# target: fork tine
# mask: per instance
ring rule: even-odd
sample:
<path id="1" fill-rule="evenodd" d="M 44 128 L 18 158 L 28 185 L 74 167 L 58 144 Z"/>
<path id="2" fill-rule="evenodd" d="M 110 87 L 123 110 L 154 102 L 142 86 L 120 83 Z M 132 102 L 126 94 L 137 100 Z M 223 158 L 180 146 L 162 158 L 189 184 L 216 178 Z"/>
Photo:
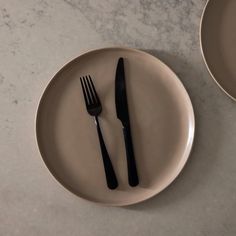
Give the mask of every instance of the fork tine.
<path id="1" fill-rule="evenodd" d="M 86 93 L 85 89 L 82 78 L 80 76 L 80 80 L 83 93 L 86 106 L 88 106 L 88 102 Z"/>
<path id="2" fill-rule="evenodd" d="M 92 82 L 91 84 L 91 80 L 88 79 L 88 76 L 86 76 L 86 80 L 90 91 L 92 97 L 93 103 L 96 103 L 97 102 L 96 97 L 94 91 L 94 87 L 91 86 Z"/>
<path id="3" fill-rule="evenodd" d="M 100 101 L 98 96 L 94 85 L 90 75 L 88 76 L 90 81 L 90 82 L 93 89 L 94 94 L 98 103 L 100 104 Z"/>
<path id="4" fill-rule="evenodd" d="M 88 104 L 92 104 L 92 100 L 89 90 L 88 85 L 87 85 L 85 77 L 83 77 L 83 81 L 85 86 L 85 90 L 87 95 L 88 100 Z"/>

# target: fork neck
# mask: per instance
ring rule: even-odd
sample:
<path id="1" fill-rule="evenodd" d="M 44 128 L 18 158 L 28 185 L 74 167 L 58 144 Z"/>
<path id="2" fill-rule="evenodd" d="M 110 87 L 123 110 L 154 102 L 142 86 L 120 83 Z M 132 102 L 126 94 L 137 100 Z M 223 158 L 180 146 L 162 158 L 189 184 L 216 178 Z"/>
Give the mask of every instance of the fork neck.
<path id="1" fill-rule="evenodd" d="M 94 116 L 95 123 L 98 127 L 99 125 L 99 123 L 98 116 Z"/>

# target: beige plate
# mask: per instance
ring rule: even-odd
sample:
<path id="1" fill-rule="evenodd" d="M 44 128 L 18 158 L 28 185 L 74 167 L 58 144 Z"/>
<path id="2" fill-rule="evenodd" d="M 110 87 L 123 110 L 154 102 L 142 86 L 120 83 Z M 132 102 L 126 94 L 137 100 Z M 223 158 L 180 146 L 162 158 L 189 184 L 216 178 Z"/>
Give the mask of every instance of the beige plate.
<path id="1" fill-rule="evenodd" d="M 209 0 L 206 5 L 202 18 L 201 24 L 200 35 L 201 47 L 203 56 L 208 69 L 210 73 L 217 83 L 225 93 L 229 95 L 232 99 L 236 100 L 236 0 Z"/>
<path id="2" fill-rule="evenodd" d="M 73 60 L 63 67 L 53 78 L 44 92 L 38 109 L 36 129 L 39 148 L 44 161 L 51 172 L 58 181 L 69 190 L 82 198 L 95 202 L 107 205 L 119 206 L 133 204 L 149 198 L 158 193 L 166 187 L 175 179 L 182 169 L 188 158 L 193 142 L 195 126 L 192 104 L 186 91 L 177 76 L 164 64 L 156 58 L 144 52 L 132 49 L 122 48 L 105 48 L 86 53 Z M 140 178 L 140 186 L 133 188 L 128 186 L 125 150 L 121 124 L 116 117 L 114 94 L 114 84 L 117 59 L 124 56 L 128 98 L 133 139 L 138 171 Z M 89 74 L 92 76 L 103 106 L 103 110 L 100 120 L 106 144 L 118 177 L 119 185 L 118 190 L 109 190 L 106 185 L 96 129 L 92 117 L 87 114 L 79 80 L 80 76 Z"/>

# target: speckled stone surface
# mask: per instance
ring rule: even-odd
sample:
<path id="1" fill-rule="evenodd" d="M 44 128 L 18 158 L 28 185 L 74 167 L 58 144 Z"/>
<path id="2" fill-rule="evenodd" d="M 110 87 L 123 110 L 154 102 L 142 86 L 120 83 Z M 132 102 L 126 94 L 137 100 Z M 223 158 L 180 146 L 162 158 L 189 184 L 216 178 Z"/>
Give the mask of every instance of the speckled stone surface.
<path id="1" fill-rule="evenodd" d="M 0 236 L 26 235 L 101 236 L 108 235 L 113 236 L 128 235 L 149 236 L 153 235 L 164 236 L 209 236 L 236 235 L 236 109 L 236 104 L 223 94 L 208 74 L 200 54 L 198 33 L 201 14 L 206 0 L 152 0 L 77 0 L 52 1 L 46 0 L 10 0 L 6 1 L 0 0 L 0 201 Z M 160 58 L 176 72 L 188 91 L 192 100 L 196 117 L 196 137 L 192 154 L 184 170 L 174 183 L 159 195 L 141 204 L 123 208 L 112 208 L 99 206 L 83 201 L 67 191 L 55 181 L 43 163 L 36 145 L 35 132 L 35 115 L 40 96 L 50 79 L 64 63 L 81 53 L 94 48 L 120 45 L 142 49 Z"/>

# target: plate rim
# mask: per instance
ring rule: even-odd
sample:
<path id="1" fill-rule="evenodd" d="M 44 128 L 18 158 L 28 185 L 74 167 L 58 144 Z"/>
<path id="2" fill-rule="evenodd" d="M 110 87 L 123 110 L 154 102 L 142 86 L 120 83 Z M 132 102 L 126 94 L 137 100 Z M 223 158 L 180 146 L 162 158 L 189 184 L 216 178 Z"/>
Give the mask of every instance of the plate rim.
<path id="1" fill-rule="evenodd" d="M 67 60 L 59 70 L 50 78 L 48 83 L 43 87 L 43 91 L 39 99 L 37 106 L 35 118 L 35 136 L 38 149 L 41 159 L 49 173 L 53 177 L 54 181 L 73 195 L 83 200 L 91 203 L 100 205 L 105 206 L 119 207 L 132 205 L 140 203 L 152 198 L 160 193 L 173 183 L 176 178 L 177 178 L 184 168 L 191 154 L 195 139 L 196 123 L 195 119 L 195 115 L 192 102 L 188 92 L 182 82 L 174 71 L 165 63 L 158 58 L 147 52 L 139 49 L 127 47 L 119 46 L 104 47 L 88 50 L 79 54 L 71 59 Z M 172 176 L 168 182 L 157 191 L 153 194 L 141 200 L 129 202 L 121 203 L 110 203 L 98 201 L 88 198 L 84 197 L 71 187 L 64 183 L 50 168 L 46 160 L 40 147 L 39 140 L 39 118 L 40 108 L 47 92 L 57 77 L 61 72 L 65 70 L 65 68 L 74 62 L 79 58 L 86 55 L 91 53 L 105 50 L 125 50 L 129 51 L 143 54 L 153 58 L 161 64 L 165 66 L 165 68 L 174 74 L 181 88 L 185 93 L 190 105 L 189 107 L 191 110 L 192 133 L 191 139 L 187 150 L 186 156 L 183 162 L 179 168 L 177 168 L 176 174 Z"/>
<path id="2" fill-rule="evenodd" d="M 203 60 L 208 72 L 213 80 L 221 90 L 222 91 L 229 97 L 234 101 L 236 101 L 236 97 L 233 96 L 228 92 L 226 90 L 218 81 L 216 78 L 217 76 L 213 74 L 213 73 L 209 67 L 207 62 L 203 48 L 203 42 L 202 37 L 203 33 L 202 31 L 204 18 L 209 4 L 211 1 L 212 0 L 207 0 L 207 1 L 203 9 L 203 10 L 200 21 L 199 33 L 200 49 Z"/>

